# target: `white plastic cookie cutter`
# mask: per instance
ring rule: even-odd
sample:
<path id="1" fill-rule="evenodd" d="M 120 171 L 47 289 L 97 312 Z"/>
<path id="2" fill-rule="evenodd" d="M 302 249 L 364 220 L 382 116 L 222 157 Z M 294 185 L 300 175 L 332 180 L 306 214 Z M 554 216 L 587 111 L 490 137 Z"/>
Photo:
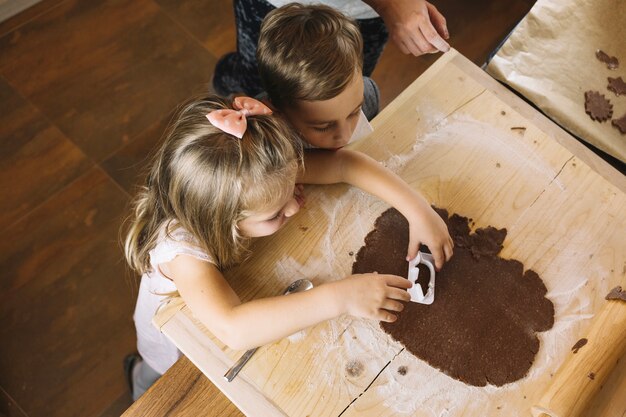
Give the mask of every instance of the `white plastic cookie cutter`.
<path id="1" fill-rule="evenodd" d="M 432 255 L 427 253 L 419 252 L 413 260 L 409 261 L 408 274 L 408 279 L 414 284 L 408 291 L 411 296 L 411 301 L 429 305 L 433 303 L 435 290 L 435 274 L 434 259 Z M 422 286 L 417 283 L 419 272 L 418 264 L 422 264 L 426 266 L 430 273 L 430 278 L 426 294 L 423 293 Z"/>

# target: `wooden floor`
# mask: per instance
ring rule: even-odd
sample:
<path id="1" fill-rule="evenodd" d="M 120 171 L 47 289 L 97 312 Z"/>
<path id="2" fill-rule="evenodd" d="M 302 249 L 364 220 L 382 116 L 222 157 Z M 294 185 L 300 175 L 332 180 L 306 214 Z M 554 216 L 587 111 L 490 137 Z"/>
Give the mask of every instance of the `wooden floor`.
<path id="1" fill-rule="evenodd" d="M 234 49 L 235 35 L 231 2 L 221 0 L 46 0 L 0 24 L 0 228 L 3 232 L 0 253 L 0 416 L 117 416 L 131 404 L 122 369 L 122 357 L 136 348 L 132 318 L 137 280 L 125 268 L 119 242 L 119 228 L 143 163 L 160 137 L 174 107 L 190 95 L 208 90 L 216 58 Z M 479 65 L 533 5 L 531 0 L 500 1 L 496 0 L 441 0 L 435 2 L 447 18 L 453 46 Z M 383 104 L 388 103 L 435 60 L 435 56 L 417 58 L 404 56 L 390 43 L 373 76 L 382 90 Z"/>

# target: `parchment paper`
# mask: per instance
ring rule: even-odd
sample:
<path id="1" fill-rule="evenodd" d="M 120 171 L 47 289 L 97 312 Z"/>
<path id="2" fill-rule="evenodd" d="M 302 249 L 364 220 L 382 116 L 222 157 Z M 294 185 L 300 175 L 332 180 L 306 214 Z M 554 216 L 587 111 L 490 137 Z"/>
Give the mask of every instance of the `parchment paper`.
<path id="1" fill-rule="evenodd" d="M 556 122 L 575 135 L 626 163 L 626 134 L 622 134 L 608 121 L 601 123 L 593 120 L 584 112 L 584 92 L 588 90 L 598 91 L 610 100 L 613 105 L 613 119 L 626 115 L 626 95 L 617 96 L 607 89 L 608 82 L 607 77 L 621 77 L 626 81 L 626 0 L 539 0 L 514 31 L 489 64 L 487 70 L 491 75 L 509 85 L 531 101 Z M 601 49 L 609 55 L 617 57 L 620 62 L 619 68 L 610 70 L 594 56 L 597 49 Z"/>

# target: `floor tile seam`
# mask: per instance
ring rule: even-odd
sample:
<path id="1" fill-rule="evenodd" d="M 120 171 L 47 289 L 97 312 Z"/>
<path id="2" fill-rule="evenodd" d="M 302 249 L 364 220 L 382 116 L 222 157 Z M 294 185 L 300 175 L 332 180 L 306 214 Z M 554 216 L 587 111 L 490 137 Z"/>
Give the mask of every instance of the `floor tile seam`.
<path id="1" fill-rule="evenodd" d="M 5 232 L 15 225 L 25 220 L 35 212 L 48 203 L 48 202 L 57 197 L 70 187 L 71 187 L 88 175 L 92 175 L 92 171 L 99 171 L 104 174 L 108 182 L 112 183 L 112 185 L 126 197 L 130 198 L 131 194 L 122 187 L 118 182 L 113 179 L 109 173 L 98 164 L 94 164 L 82 173 L 45 199 L 17 218 L 10 224 L 4 228 L 0 230 L 0 232 Z"/>
<path id="2" fill-rule="evenodd" d="M 34 21 L 44 15 L 50 12 L 59 7 L 70 0 L 61 0 L 54 2 L 54 4 L 38 13 L 27 20 L 23 21 L 20 25 L 14 27 L 10 30 L 5 32 L 0 32 L 0 38 L 6 36 L 7 36 Z M 3 22 L 0 22 L 0 26 L 5 23 L 12 19 L 16 18 L 22 13 L 27 12 L 29 8 L 36 7 L 38 6 L 34 4 L 28 8 L 23 10 L 16 15 Z"/>
<path id="3" fill-rule="evenodd" d="M 199 39 L 195 35 L 189 31 L 185 25 L 181 22 L 173 15 L 172 15 L 164 8 L 158 3 L 154 2 L 155 4 L 160 10 L 174 25 L 178 27 L 190 38 L 198 45 L 203 49 L 207 51 L 214 60 L 217 61 L 217 58 L 209 48 Z"/>
<path id="4" fill-rule="evenodd" d="M 20 411 L 23 415 L 24 416 L 28 417 L 28 415 L 18 402 L 3 388 L 5 387 L 0 386 L 0 389 L 3 393 Z"/>

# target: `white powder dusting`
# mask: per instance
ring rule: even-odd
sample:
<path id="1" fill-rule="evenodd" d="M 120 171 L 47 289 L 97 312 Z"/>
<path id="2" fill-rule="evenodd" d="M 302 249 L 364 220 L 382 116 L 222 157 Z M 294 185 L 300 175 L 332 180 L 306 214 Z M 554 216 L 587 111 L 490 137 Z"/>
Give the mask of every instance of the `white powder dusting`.
<path id="1" fill-rule="evenodd" d="M 295 333 L 291 335 L 286 339 L 288 339 L 290 343 L 297 343 L 305 339 L 306 335 L 306 331 L 305 330 L 301 330 L 301 331 Z"/>
<path id="2" fill-rule="evenodd" d="M 378 402 L 396 413 L 440 417 L 456 416 L 474 410 L 476 415 L 505 415 L 509 417 L 526 416 L 536 398 L 530 398 L 537 385 L 547 386 L 551 374 L 556 371 L 574 342 L 574 336 L 584 320 L 591 318 L 591 299 L 581 289 L 587 282 L 587 278 L 572 272 L 564 278 L 552 276 L 546 283 L 549 291 L 548 296 L 555 306 L 555 323 L 553 328 L 539 335 L 540 348 L 529 374 L 523 379 L 501 387 L 473 387 L 451 378 L 410 354 L 381 330 L 378 323 L 347 317 L 339 317 L 326 323 L 318 342 L 310 348 L 317 353 L 312 366 L 322 370 L 308 381 L 307 388 L 315 391 L 320 384 L 335 386 L 340 383 L 356 399 L 375 377 L 374 383 L 364 396 L 376 396 Z M 455 154 L 480 152 L 479 163 L 515 163 L 511 171 L 525 171 L 529 177 L 542 178 L 557 185 L 564 192 L 568 191 L 557 177 L 559 172 L 541 159 L 532 146 L 523 141 L 507 138 L 511 133 L 495 129 L 491 126 L 464 116 L 446 117 L 427 134 L 417 139 L 410 152 L 400 155 L 392 155 L 381 163 L 415 186 L 437 180 L 439 194 L 426 196 L 436 205 L 453 209 L 455 196 L 460 192 L 476 192 L 475 199 L 481 206 L 489 206 L 491 195 L 479 195 L 478 187 L 472 188 L 478 177 L 458 178 L 455 165 L 446 165 L 446 157 L 454 147 Z M 342 278 L 350 274 L 352 262 L 366 235 L 373 227 L 373 222 L 388 206 L 357 189 L 349 188 L 330 195 L 317 188 L 308 197 L 309 215 L 319 218 L 322 213 L 328 223 L 319 252 L 313 253 L 302 263 L 288 257 L 276 263 L 275 274 L 290 283 L 295 278 L 308 277 L 318 284 Z M 306 334 L 304 330 L 288 338 L 293 343 L 300 341 Z M 337 369 L 343 370 L 348 366 L 351 371 L 337 379 Z M 405 376 L 397 371 L 400 366 L 407 367 Z M 503 174 L 497 181 L 509 181 Z M 442 173 L 441 166 L 446 166 L 448 171 Z M 354 407 L 365 399 L 359 398 Z M 459 213 L 472 216 L 471 212 Z"/>

